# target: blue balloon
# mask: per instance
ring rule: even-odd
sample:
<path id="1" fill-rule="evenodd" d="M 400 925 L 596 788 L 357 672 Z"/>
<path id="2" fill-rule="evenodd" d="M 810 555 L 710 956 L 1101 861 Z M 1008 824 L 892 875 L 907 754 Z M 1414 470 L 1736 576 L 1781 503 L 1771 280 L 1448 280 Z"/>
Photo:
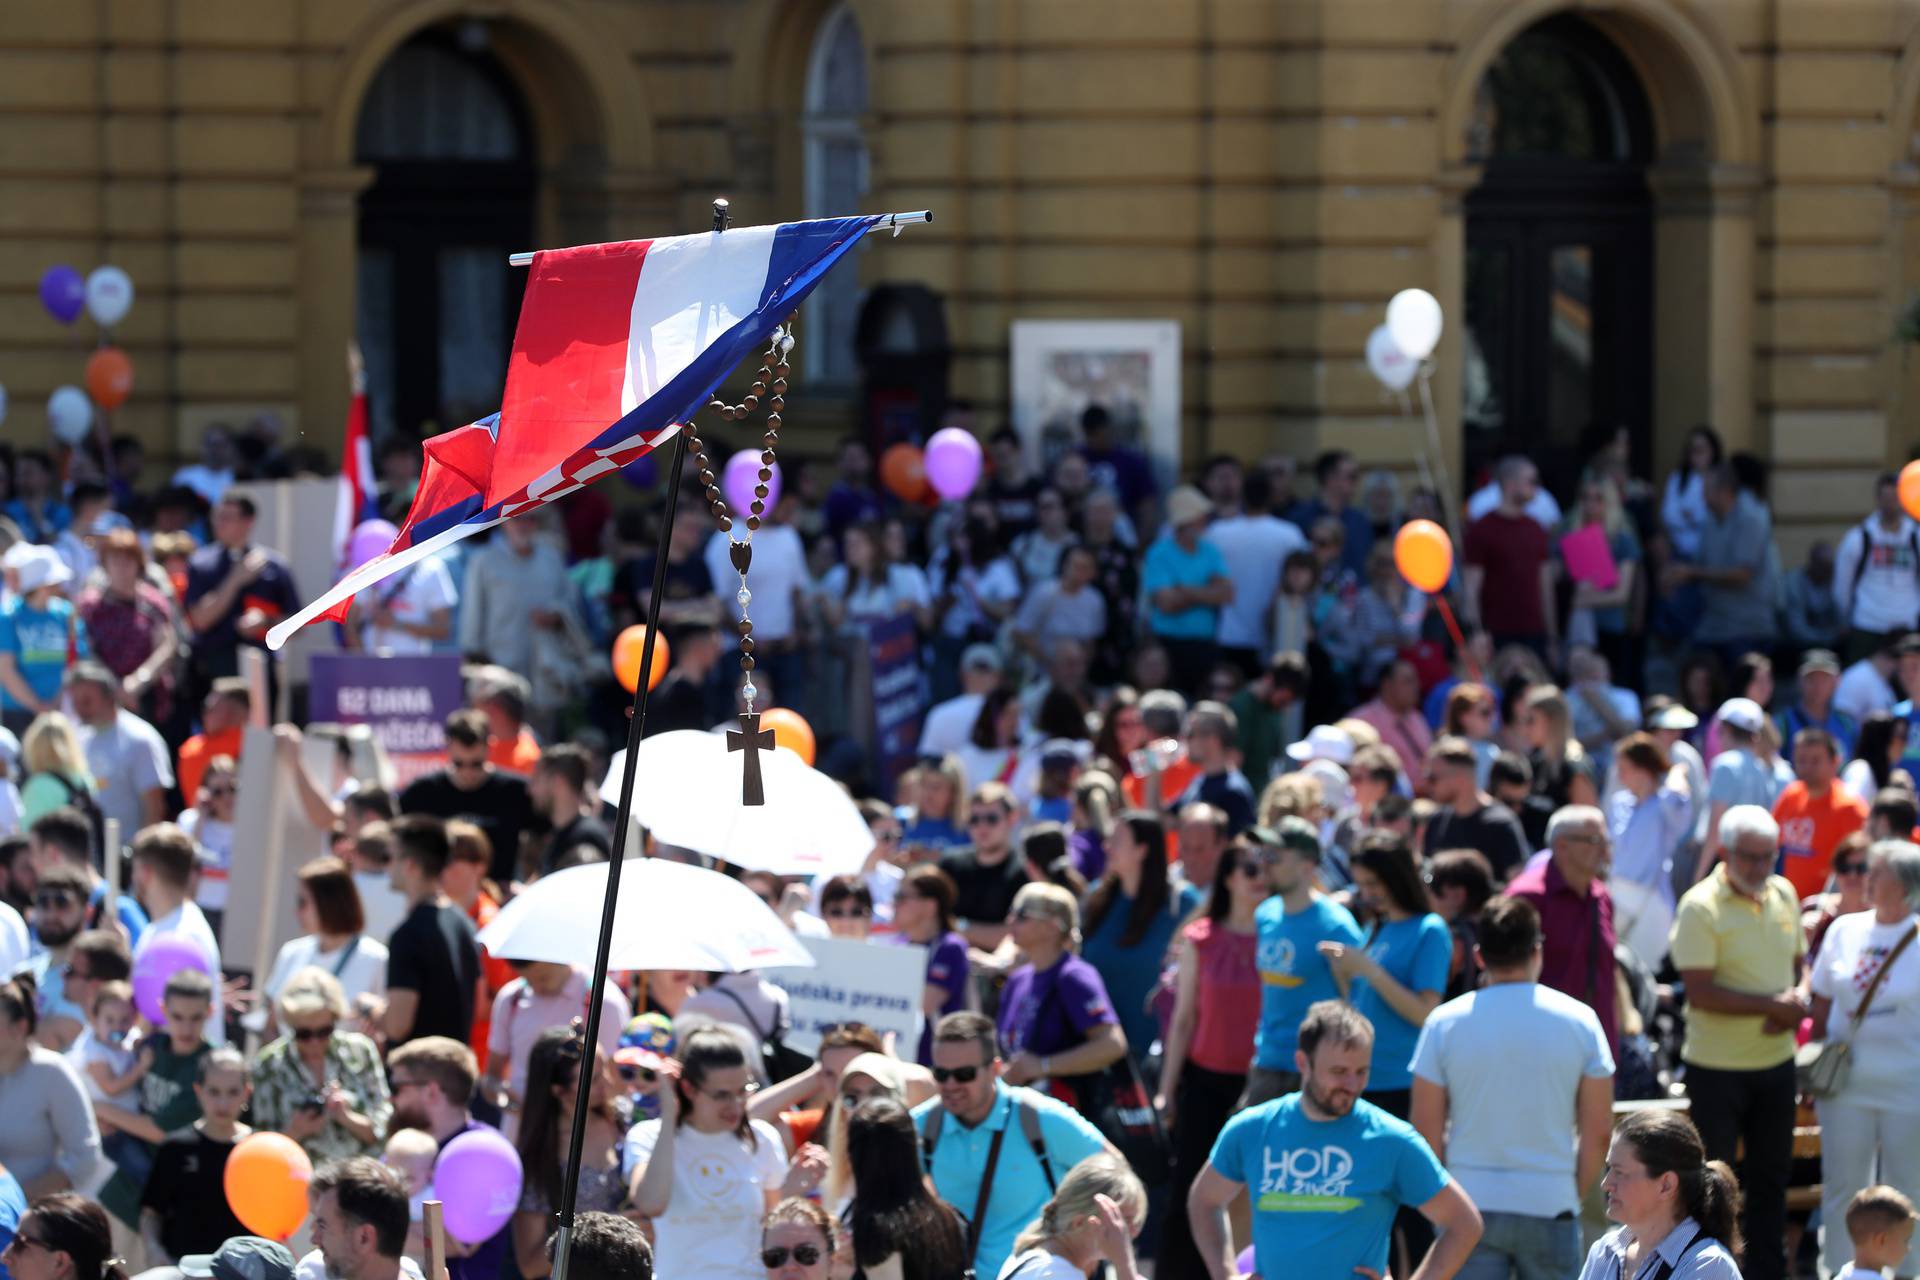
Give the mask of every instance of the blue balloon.
<path id="1" fill-rule="evenodd" d="M 48 269 L 41 278 L 39 288 L 40 300 L 47 311 L 63 325 L 71 325 L 83 311 L 85 304 L 85 281 L 74 268 L 64 265 L 57 265 Z"/>

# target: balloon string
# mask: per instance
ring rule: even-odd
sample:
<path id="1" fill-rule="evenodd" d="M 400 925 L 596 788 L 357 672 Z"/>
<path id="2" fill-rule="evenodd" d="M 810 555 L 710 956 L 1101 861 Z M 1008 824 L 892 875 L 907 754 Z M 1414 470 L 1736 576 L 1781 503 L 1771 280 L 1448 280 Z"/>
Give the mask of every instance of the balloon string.
<path id="1" fill-rule="evenodd" d="M 1465 657 L 1470 673 L 1473 677 L 1475 683 L 1487 684 L 1484 675 L 1469 650 L 1460 627 L 1444 593 L 1436 593 L 1433 598 L 1436 605 L 1440 612 L 1458 653 Z"/>

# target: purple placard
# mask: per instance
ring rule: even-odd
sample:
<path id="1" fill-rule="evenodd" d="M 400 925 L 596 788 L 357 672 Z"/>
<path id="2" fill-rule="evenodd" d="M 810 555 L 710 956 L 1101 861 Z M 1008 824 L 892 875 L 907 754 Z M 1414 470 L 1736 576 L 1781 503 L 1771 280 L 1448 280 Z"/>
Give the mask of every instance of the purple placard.
<path id="1" fill-rule="evenodd" d="M 465 703 L 459 655 L 390 656 L 358 654 L 316 654 L 311 661 L 309 719 L 314 723 L 368 724 L 393 763 L 401 785 L 445 765 L 444 720 Z"/>
<path id="2" fill-rule="evenodd" d="M 924 704 L 917 633 L 912 618 L 905 614 L 868 625 L 874 726 L 874 761 L 883 796 L 892 794 L 894 781 L 915 759 Z"/>

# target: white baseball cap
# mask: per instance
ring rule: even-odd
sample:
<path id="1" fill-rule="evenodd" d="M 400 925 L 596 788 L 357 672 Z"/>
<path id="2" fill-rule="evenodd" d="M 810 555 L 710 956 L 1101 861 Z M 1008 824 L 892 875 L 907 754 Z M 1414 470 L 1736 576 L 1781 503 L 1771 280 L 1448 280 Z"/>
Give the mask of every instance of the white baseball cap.
<path id="1" fill-rule="evenodd" d="M 1312 728 L 1306 739 L 1292 744 L 1286 750 L 1288 756 L 1299 763 L 1322 758 L 1344 765 L 1351 761 L 1355 750 L 1354 742 L 1346 731 L 1332 725 L 1323 725 Z"/>
<path id="2" fill-rule="evenodd" d="M 1766 718 L 1765 711 L 1754 700 L 1743 697 L 1735 697 L 1724 702 L 1717 711 L 1715 718 L 1749 734 L 1760 733 Z"/>

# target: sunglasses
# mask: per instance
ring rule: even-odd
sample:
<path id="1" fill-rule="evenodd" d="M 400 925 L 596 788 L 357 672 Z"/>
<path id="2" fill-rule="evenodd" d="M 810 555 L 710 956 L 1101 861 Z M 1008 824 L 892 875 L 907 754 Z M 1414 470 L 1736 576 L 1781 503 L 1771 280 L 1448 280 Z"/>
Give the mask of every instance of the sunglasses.
<path id="1" fill-rule="evenodd" d="M 80 904 L 80 900 L 75 896 L 62 892 L 53 891 L 36 893 L 34 903 L 37 908 L 44 910 L 65 910 Z"/>
<path id="2" fill-rule="evenodd" d="M 818 1246 L 810 1244 L 800 1244 L 789 1249 L 783 1246 L 763 1249 L 760 1256 L 764 1267 L 769 1270 L 774 1270 L 784 1266 L 790 1257 L 801 1266 L 810 1267 L 818 1264 L 824 1255 Z"/>
<path id="3" fill-rule="evenodd" d="M 969 815 L 968 826 L 997 825 L 1004 821 L 1004 815 L 996 812 L 982 812 Z"/>
<path id="4" fill-rule="evenodd" d="M 944 1084 L 950 1080 L 963 1084 L 969 1084 L 975 1081 L 983 1067 L 976 1065 L 968 1065 L 955 1068 L 932 1067 L 931 1072 L 937 1084 Z"/>
<path id="5" fill-rule="evenodd" d="M 1261 878 L 1265 873 L 1265 865 L 1262 861 L 1237 860 L 1234 865 L 1235 872 L 1249 878 Z"/>
<path id="6" fill-rule="evenodd" d="M 449 769 L 456 771 L 483 771 L 487 766 L 488 760 L 483 757 L 475 760 L 449 760 Z"/>
<path id="7" fill-rule="evenodd" d="M 658 1078 L 658 1074 L 654 1069 L 632 1064 L 619 1064 L 616 1069 L 622 1080 L 628 1083 L 654 1083 Z"/>
<path id="8" fill-rule="evenodd" d="M 292 1034 L 295 1040 L 301 1042 L 326 1041 L 332 1038 L 336 1030 L 335 1024 L 329 1024 L 319 1027 L 293 1029 Z"/>
<path id="9" fill-rule="evenodd" d="M 828 919 L 860 919 L 869 917 L 871 913 L 864 909 L 855 907 L 829 909 L 825 914 Z"/>
<path id="10" fill-rule="evenodd" d="M 9 1251 L 14 1248 L 37 1248 L 50 1253 L 55 1251 L 51 1243 L 19 1232 L 14 1237 L 9 1247 Z"/>
<path id="11" fill-rule="evenodd" d="M 1868 868 L 1865 861 L 1834 862 L 1832 869 L 1835 875 L 1853 875 L 1864 874 Z"/>
<path id="12" fill-rule="evenodd" d="M 1023 908 L 1013 912 L 1011 918 L 1016 921 L 1042 921 L 1059 924 L 1059 920 L 1051 913 L 1044 910 L 1032 908 Z"/>

